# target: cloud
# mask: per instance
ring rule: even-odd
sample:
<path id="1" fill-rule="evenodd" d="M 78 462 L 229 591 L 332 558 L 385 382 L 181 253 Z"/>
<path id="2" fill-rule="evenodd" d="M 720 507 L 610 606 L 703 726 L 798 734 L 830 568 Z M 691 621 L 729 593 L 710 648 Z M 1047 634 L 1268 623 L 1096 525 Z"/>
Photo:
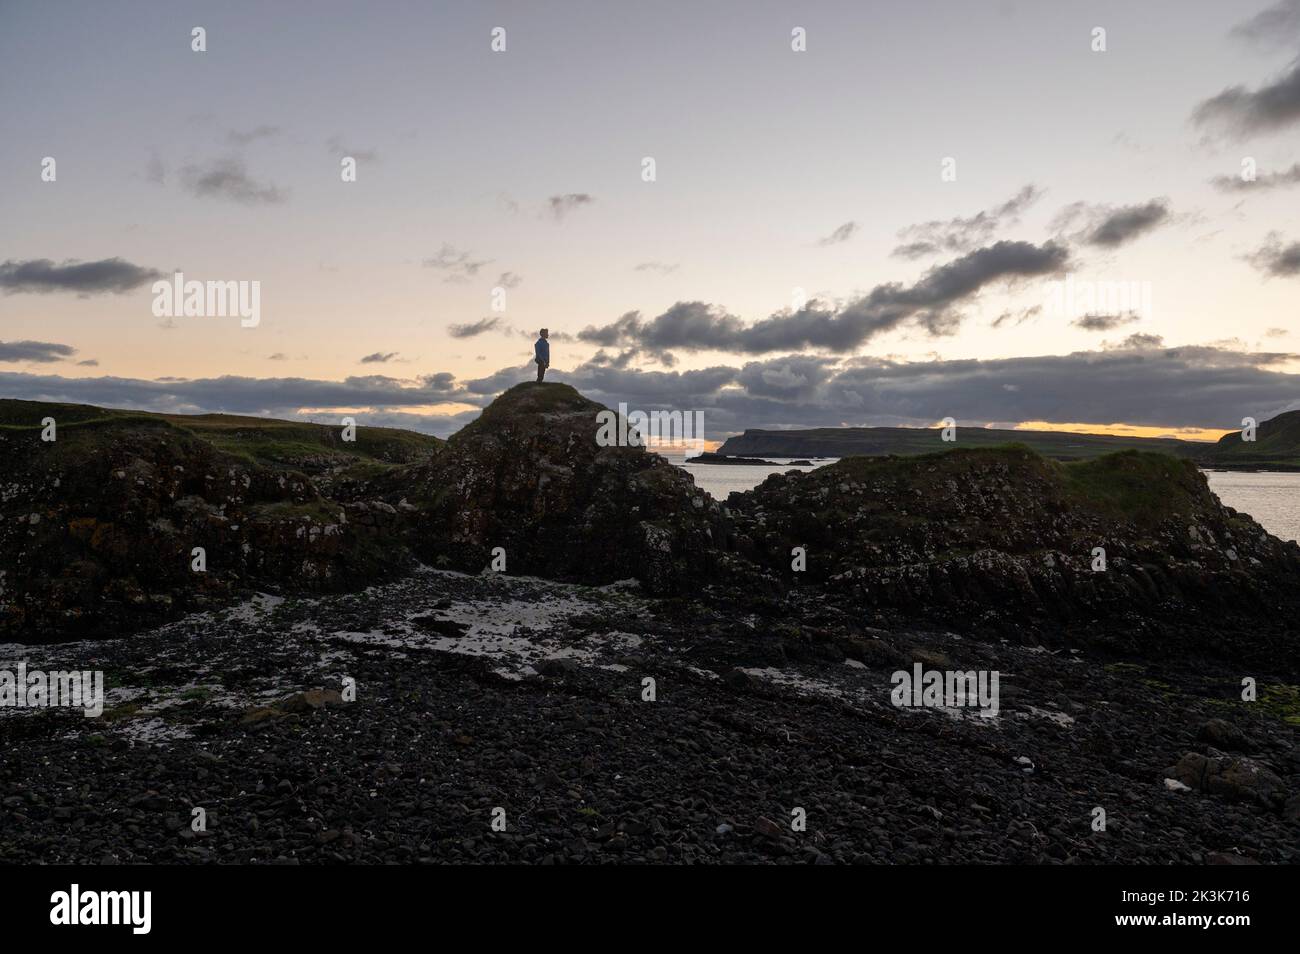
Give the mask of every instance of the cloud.
<path id="1" fill-rule="evenodd" d="M 331 420 L 330 409 L 353 411 L 362 425 L 405 427 L 445 437 L 473 419 L 485 399 L 445 385 L 452 377 L 446 373 L 428 375 L 414 383 L 380 375 L 350 377 L 338 382 L 288 377 L 264 378 L 225 376 L 212 378 L 149 380 L 103 376 L 74 378 L 0 371 L 0 396 L 45 401 L 80 403 L 166 413 L 225 413 L 307 420 Z M 412 413 L 409 408 L 446 407 L 445 413 Z M 516 380 L 524 380 L 526 368 L 516 372 Z M 475 404 L 475 409 L 464 410 L 465 403 Z"/>
<path id="2" fill-rule="evenodd" d="M 281 131 L 279 126 L 261 125 L 246 131 L 231 130 L 227 137 L 230 143 L 240 146 L 244 146 L 260 139 L 272 138 L 278 135 Z"/>
<path id="3" fill-rule="evenodd" d="M 1288 169 L 1257 176 L 1254 180 L 1243 179 L 1240 175 L 1232 176 L 1223 175 L 1212 178 L 1209 183 L 1220 191 L 1233 192 L 1263 191 L 1300 184 L 1300 161 Z"/>
<path id="4" fill-rule="evenodd" d="M 1288 70 L 1273 81 L 1255 90 L 1250 90 L 1241 85 L 1233 86 L 1199 104 L 1193 112 L 1193 121 L 1199 125 L 1237 133 L 1243 135 L 1275 131 L 1300 120 L 1300 58 L 1289 66 Z"/>
<path id="5" fill-rule="evenodd" d="M 610 407 L 622 401 L 644 409 L 702 410 L 710 440 L 748 428 L 929 425 L 949 414 L 968 424 L 1028 421 L 1125 423 L 1175 427 L 1234 427 L 1246 413 L 1263 419 L 1299 404 L 1300 376 L 1278 370 L 1297 357 L 1286 353 L 1249 353 L 1213 346 L 1166 347 L 1157 335 L 1132 335 L 1117 346 L 1065 355 L 983 360 L 940 360 L 909 362 L 863 357 L 838 362 L 828 357 L 796 355 L 751 362 L 739 368 L 720 366 L 689 372 L 651 372 L 589 362 L 570 371 L 549 374 Z M 467 389 L 489 395 L 518 380 L 522 371 L 508 369 L 488 378 L 467 382 Z"/>
<path id="6" fill-rule="evenodd" d="M 360 359 L 360 363 L 388 363 L 397 357 L 399 353 L 395 352 L 386 353 L 380 352 L 376 352 L 365 356 Z"/>
<path id="7" fill-rule="evenodd" d="M 766 361 L 749 362 L 742 367 L 736 377 L 736 381 L 751 395 L 779 399 L 791 399 L 812 395 L 832 377 L 838 360 L 828 357 L 801 355 L 792 355 Z"/>
<path id="8" fill-rule="evenodd" d="M 503 320 L 500 316 L 484 317 L 472 323 L 454 324 L 450 325 L 448 330 L 451 337 L 459 339 L 471 338 L 496 329 L 503 327 Z"/>
<path id="9" fill-rule="evenodd" d="M 855 221 L 848 221 L 838 227 L 829 235 L 819 240 L 817 244 L 823 247 L 842 243 L 847 241 L 855 234 L 859 227 Z"/>
<path id="10" fill-rule="evenodd" d="M 929 270 L 911 286 L 894 283 L 878 285 L 868 294 L 834 310 L 814 301 L 797 311 L 782 311 L 749 325 L 719 307 L 698 301 L 680 302 L 647 322 L 636 312 L 629 312 L 607 326 L 586 328 L 577 335 L 580 340 L 606 347 L 637 344 L 651 352 L 716 350 L 755 354 L 811 348 L 848 354 L 876 336 L 906 326 L 915 326 L 934 336 L 952 333 L 962 321 L 957 309 L 991 283 L 1061 273 L 1070 262 L 1067 248 L 1050 242 L 1040 246 L 1025 242 L 1001 241 Z"/>
<path id="11" fill-rule="evenodd" d="M 26 362 L 47 363 L 58 362 L 76 353 L 76 348 L 63 344 L 23 340 L 25 341 L 7 342 L 0 341 L 0 362 Z"/>
<path id="12" fill-rule="evenodd" d="M 1300 38 L 1300 0 L 1281 0 L 1231 29 L 1230 35 L 1256 45 L 1271 48 L 1287 46 Z"/>
<path id="13" fill-rule="evenodd" d="M 1159 349 L 1164 347 L 1164 338 L 1158 335 L 1143 333 L 1133 333 L 1118 343 L 1102 342 L 1102 350 L 1112 351 L 1121 350 L 1144 350 Z"/>
<path id="14" fill-rule="evenodd" d="M 463 283 L 476 276 L 485 265 L 490 264 L 491 260 L 475 260 L 468 251 L 458 250 L 455 246 L 444 243 L 435 257 L 423 259 L 422 266 L 445 272 L 444 282 L 455 283 Z"/>
<path id="15" fill-rule="evenodd" d="M 549 374 L 610 407 L 622 401 L 640 409 L 702 410 L 709 438 L 721 438 L 747 428 L 926 425 L 950 415 L 967 424 L 1028 421 L 1113 423 L 1176 427 L 1237 427 L 1243 415 L 1264 419 L 1299 405 L 1300 375 L 1280 371 L 1300 356 L 1283 352 L 1250 352 L 1212 345 L 1168 347 L 1155 335 L 1132 335 L 1120 344 L 1071 354 L 986 360 L 968 359 L 907 362 L 869 356 L 840 360 L 827 356 L 793 355 L 686 371 L 645 371 L 606 358 Z M 285 377 L 260 379 L 243 377 L 153 380 L 0 372 L 0 396 L 179 413 L 218 412 L 309 419 L 329 414 L 330 409 L 367 409 L 357 416 L 361 424 L 403 426 L 445 436 L 475 417 L 479 408 L 510 386 L 533 378 L 531 366 L 524 364 L 459 384 L 449 373 L 427 374 L 413 382 L 377 375 L 329 381 Z"/>
<path id="16" fill-rule="evenodd" d="M 990 327 L 999 328 L 1009 323 L 1016 327 L 1039 316 L 1043 310 L 1041 305 L 1034 305 L 1024 309 L 1005 311 L 990 323 Z"/>
<path id="17" fill-rule="evenodd" d="M 554 195 L 547 199 L 547 211 L 552 218 L 557 221 L 562 221 L 571 213 L 584 206 L 595 202 L 594 197 L 586 193 L 568 193 L 570 194 Z"/>
<path id="18" fill-rule="evenodd" d="M 0 288 L 5 294 L 71 292 L 84 296 L 97 293 L 121 294 L 163 277 L 163 272 L 130 263 L 118 257 L 89 262 L 66 260 L 59 265 L 48 259 L 20 261 L 10 260 L 0 263 Z"/>
<path id="19" fill-rule="evenodd" d="M 92 367 L 98 367 L 100 362 L 96 359 L 86 359 L 81 361 L 77 362 L 77 366 Z"/>
<path id="20" fill-rule="evenodd" d="M 1139 320 L 1139 316 L 1132 312 L 1113 314 L 1086 314 L 1071 322 L 1072 325 L 1087 331 L 1109 331 L 1126 324 L 1132 323 Z"/>
<path id="21" fill-rule="evenodd" d="M 508 289 L 512 289 L 518 287 L 523 281 L 522 277 L 511 271 L 506 271 L 501 274 L 497 281 L 497 286 Z"/>
<path id="22" fill-rule="evenodd" d="M 269 183 L 260 183 L 250 177 L 242 160 L 235 158 L 221 158 L 202 165 L 188 165 L 179 170 L 183 187 L 196 197 L 221 199 L 245 205 L 278 204 L 287 200 L 289 192 Z"/>
<path id="23" fill-rule="evenodd" d="M 1034 204 L 1044 192 L 1031 184 L 1024 187 L 1008 200 L 991 209 L 981 211 L 971 217 L 959 217 L 948 220 L 935 220 L 910 226 L 897 232 L 900 243 L 891 253 L 898 258 L 913 259 L 935 254 L 967 252 L 987 242 L 1002 228 L 1016 224 L 1021 213 Z"/>
<path id="24" fill-rule="evenodd" d="M 1153 230 L 1170 219 L 1171 214 L 1168 199 L 1158 198 L 1140 204 L 1116 207 L 1076 202 L 1062 210 L 1053 221 L 1052 227 L 1061 231 L 1079 227 L 1070 237 L 1086 244 L 1106 248 L 1117 248 Z"/>
<path id="25" fill-rule="evenodd" d="M 1265 244 L 1245 258 L 1255 267 L 1270 277 L 1287 277 L 1300 275 L 1300 241 L 1284 243 L 1279 233 L 1270 233 Z"/>
<path id="26" fill-rule="evenodd" d="M 456 388 L 454 375 L 448 372 L 439 372 L 422 376 L 420 380 L 422 385 L 429 389 L 440 392 L 451 392 Z"/>
<path id="27" fill-rule="evenodd" d="M 268 356 L 267 360 L 277 361 L 281 361 L 288 360 L 287 355 L 282 352 L 278 352 L 272 354 Z"/>
<path id="28" fill-rule="evenodd" d="M 639 272 L 655 272 L 661 274 L 669 274 L 678 270 L 679 264 L 669 264 L 656 261 L 649 261 L 640 263 L 634 266 L 633 270 Z"/>

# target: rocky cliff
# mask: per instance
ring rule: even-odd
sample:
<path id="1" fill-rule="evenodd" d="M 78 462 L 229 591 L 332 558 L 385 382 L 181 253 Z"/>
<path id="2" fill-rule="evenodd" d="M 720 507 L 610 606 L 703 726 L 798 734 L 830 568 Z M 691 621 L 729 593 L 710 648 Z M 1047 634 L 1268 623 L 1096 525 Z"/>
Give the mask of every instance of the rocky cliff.
<path id="1" fill-rule="evenodd" d="M 690 474 L 638 446 L 599 446 L 597 415 L 606 409 L 566 385 L 525 383 L 504 392 L 479 418 L 451 438 L 443 452 L 423 464 L 389 472 L 376 479 L 366 492 L 383 498 L 405 516 L 402 538 L 418 557 L 434 565 L 476 572 L 490 565 L 497 547 L 503 552 L 507 572 L 598 584 L 637 577 L 652 594 L 669 594 L 676 587 L 695 589 L 696 581 L 709 575 L 723 554 L 725 531 L 719 504 L 695 487 Z"/>
<path id="2" fill-rule="evenodd" d="M 637 578 L 650 595 L 705 599 L 743 617 L 772 618 L 810 586 L 863 626 L 935 624 L 957 631 L 1055 646 L 1090 645 L 1149 656 L 1200 651 L 1296 661 L 1294 620 L 1300 617 L 1300 548 L 1269 536 L 1253 520 L 1221 505 L 1193 464 L 1164 455 L 1127 452 L 1069 465 L 1050 461 L 1023 447 L 965 449 L 908 458 L 851 458 L 815 471 L 776 476 L 723 506 L 696 488 L 688 472 L 637 446 L 603 446 L 597 440 L 603 408 L 565 385 L 527 383 L 506 391 L 448 443 L 370 437 L 371 454 L 331 446 L 329 433 L 301 435 L 289 422 L 198 422 L 192 427 L 156 416 L 86 413 L 59 428 L 57 441 L 45 442 L 31 422 L 0 427 L 0 638 L 39 640 L 71 635 L 114 635 L 254 587 L 282 591 L 359 589 L 422 564 L 474 573 L 490 569 L 588 585 Z M 193 569 L 195 547 L 205 549 L 206 568 Z M 794 548 L 803 547 L 806 568 L 794 571 Z"/>
<path id="3" fill-rule="evenodd" d="M 1193 463 L 1166 456 L 1129 451 L 1071 465 L 1047 460 L 1022 446 L 902 458 L 851 458 L 815 471 L 774 476 L 750 493 L 731 495 L 732 545 L 790 585 L 817 584 L 844 596 L 869 617 L 933 621 L 962 630 L 1017 637 L 1026 642 L 1101 644 L 1150 655 L 1197 646 L 1218 651 L 1259 644 L 1263 630 L 1289 633 L 1274 647 L 1296 657 L 1293 620 L 1300 605 L 1300 548 L 1270 536 L 1252 519 L 1220 504 Z M 805 547 L 807 568 L 802 574 L 791 571 L 793 547 Z"/>
<path id="4" fill-rule="evenodd" d="M 311 590 L 345 589 L 398 573 L 407 563 L 404 554 L 386 547 L 359 522 L 350 522 L 346 508 L 320 495 L 309 477 L 297 470 L 265 466 L 249 456 L 226 453 L 189 430 L 155 416 L 113 415 L 58 423 L 53 440 L 41 440 L 42 427 L 12 425 L 0 428 L 0 637 L 36 641 L 77 636 L 112 637 L 256 586 Z"/>

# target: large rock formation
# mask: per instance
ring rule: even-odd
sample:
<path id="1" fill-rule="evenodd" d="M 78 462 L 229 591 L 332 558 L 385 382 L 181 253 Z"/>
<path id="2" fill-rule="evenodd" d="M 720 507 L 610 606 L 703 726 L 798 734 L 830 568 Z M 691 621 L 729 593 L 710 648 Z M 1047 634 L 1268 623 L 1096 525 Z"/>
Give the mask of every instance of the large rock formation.
<path id="1" fill-rule="evenodd" d="M 652 594 L 698 591 L 698 581 L 710 574 L 722 554 L 724 532 L 719 504 L 698 489 L 687 472 L 639 446 L 600 446 L 598 413 L 613 413 L 566 385 L 526 383 L 511 388 L 486 408 L 481 416 L 449 440 L 444 451 L 424 464 L 390 472 L 377 479 L 367 493 L 380 494 L 406 518 L 405 541 L 418 556 L 435 565 L 476 572 L 490 565 L 494 548 L 504 549 L 507 572 L 595 584 L 637 577 Z"/>
<path id="2" fill-rule="evenodd" d="M 210 442 L 157 416 L 116 415 L 58 424 L 55 441 L 41 440 L 42 427 L 0 427 L 0 637 L 36 641 L 59 638 L 114 636 L 255 586 L 306 589 L 343 589 L 398 572 L 404 555 L 385 547 L 361 526 L 349 523 L 345 509 L 321 496 L 302 472 L 265 467 L 250 458 L 221 452 Z M 195 571 L 193 549 L 202 547 L 205 569 Z"/>
<path id="3" fill-rule="evenodd" d="M 1293 629 L 1300 597 L 1300 548 L 1270 536 L 1252 519 L 1220 504 L 1193 463 L 1134 451 L 1067 465 L 1046 460 L 1025 447 L 1010 447 L 903 458 L 851 458 L 809 473 L 773 476 L 750 493 L 731 495 L 732 542 L 738 551 L 792 584 L 802 579 L 849 598 L 864 611 L 889 619 L 930 620 L 955 628 L 1060 644 L 1067 639 L 1150 653 L 1185 647 L 1198 638 L 1205 646 L 1226 649 L 1245 642 L 1258 644 L 1260 625 L 1277 632 Z M 791 572 L 791 549 L 806 547 L 808 568 L 802 576 Z M 1278 644 L 1295 657 L 1295 645 L 1289 636 Z"/>
<path id="4" fill-rule="evenodd" d="M 1221 505 L 1192 463 L 1134 451 L 1064 466 L 1015 446 L 903 458 L 851 458 L 810 473 L 777 476 L 722 506 L 695 487 L 689 473 L 638 446 L 602 446 L 600 406 L 565 385 L 528 383 L 511 388 L 446 444 L 400 432 L 367 436 L 369 453 L 342 449 L 335 434 L 285 422 L 227 419 L 174 419 L 62 406 L 57 441 L 41 441 L 37 403 L 21 410 L 22 421 L 0 425 L 0 638 L 35 640 L 81 635 L 113 635 L 255 587 L 285 591 L 359 588 L 423 563 L 477 573 L 504 559 L 506 573 L 593 584 L 638 578 L 651 595 L 706 597 L 741 617 L 780 615 L 783 593 L 810 585 L 863 625 L 928 625 L 1051 645 L 1088 644 L 1144 655 L 1201 650 L 1297 662 L 1295 621 L 1300 615 L 1300 548 L 1267 535 L 1253 520 Z M 806 571 L 792 571 L 795 546 L 806 549 Z M 206 550 L 206 572 L 191 569 L 196 546 Z"/>

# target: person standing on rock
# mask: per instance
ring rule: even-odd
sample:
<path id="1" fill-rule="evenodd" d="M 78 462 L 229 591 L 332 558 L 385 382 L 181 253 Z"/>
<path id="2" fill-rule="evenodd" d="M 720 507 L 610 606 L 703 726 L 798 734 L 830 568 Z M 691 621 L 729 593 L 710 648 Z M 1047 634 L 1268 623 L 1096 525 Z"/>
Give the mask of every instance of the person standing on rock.
<path id="1" fill-rule="evenodd" d="M 543 382 L 545 372 L 549 365 L 549 352 L 548 329 L 542 327 L 539 338 L 535 343 L 535 361 L 537 365 L 537 383 Z"/>

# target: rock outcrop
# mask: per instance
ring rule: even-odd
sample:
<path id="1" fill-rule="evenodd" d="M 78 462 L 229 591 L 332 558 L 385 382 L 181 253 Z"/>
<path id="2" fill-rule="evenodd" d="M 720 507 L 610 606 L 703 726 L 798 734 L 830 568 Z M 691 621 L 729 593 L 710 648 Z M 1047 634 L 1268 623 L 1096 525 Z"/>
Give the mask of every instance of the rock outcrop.
<path id="1" fill-rule="evenodd" d="M 320 496 L 306 475 L 292 470 L 275 470 L 217 449 L 208 441 L 156 417 L 128 417 L 63 424 L 53 441 L 41 441 L 40 428 L 0 428 L 0 638 L 40 641 L 62 638 L 115 636 L 255 587 L 337 591 L 396 574 L 405 564 L 403 557 L 349 522 L 344 508 Z M 203 549 L 201 569 L 197 569 L 195 548 Z"/>
<path id="2" fill-rule="evenodd" d="M 810 472 L 773 476 L 753 491 L 730 496 L 733 546 L 792 586 L 803 580 L 841 594 L 865 612 L 886 619 L 929 620 L 959 629 L 1059 644 L 1067 640 L 1150 654 L 1186 649 L 1193 643 L 1228 652 L 1238 645 L 1258 645 L 1261 628 L 1289 632 L 1275 647 L 1295 658 L 1294 622 L 1300 602 L 1300 548 L 1270 536 L 1255 521 L 1222 505 L 1191 462 L 1132 451 L 1067 466 L 1045 459 L 1026 448 L 1013 446 L 906 458 L 853 458 Z M 805 547 L 807 568 L 803 575 L 791 572 L 792 547 Z"/>
<path id="3" fill-rule="evenodd" d="M 452 437 L 440 454 L 423 464 L 390 472 L 377 479 L 367 492 L 382 497 L 407 519 L 402 538 L 418 557 L 433 565 L 476 572 L 492 565 L 494 549 L 503 550 L 507 572 L 599 584 L 637 577 L 650 593 L 690 595 L 722 559 L 725 534 L 720 505 L 694 486 L 691 475 L 639 446 L 600 446 L 600 413 L 613 413 L 564 384 L 519 384 L 498 397 L 476 420 Z"/>
<path id="4" fill-rule="evenodd" d="M 606 409 L 565 385 L 527 383 L 506 391 L 449 442 L 381 435 L 371 454 L 345 458 L 331 435 L 305 432 L 286 422 L 211 422 L 190 429 L 165 418 L 85 409 L 46 443 L 37 426 L 0 426 L 0 638 L 30 640 L 117 634 L 255 587 L 283 591 L 355 589 L 402 573 L 417 563 L 475 573 L 492 568 L 561 581 L 601 585 L 636 577 L 650 595 L 709 599 L 741 617 L 772 618 L 799 587 L 813 586 L 865 626 L 939 625 L 962 632 L 1051 645 L 1089 645 L 1148 657 L 1202 651 L 1297 666 L 1295 619 L 1300 618 L 1300 547 L 1272 538 L 1251 519 L 1221 505 L 1193 464 L 1164 455 L 1130 452 L 1064 465 L 1015 446 L 902 458 L 853 458 L 807 473 L 777 475 L 723 506 L 695 487 L 691 474 L 638 446 L 605 446 L 598 438 Z M 193 570 L 195 547 L 205 550 L 206 570 Z M 796 547 L 803 547 L 806 570 L 793 570 Z"/>

